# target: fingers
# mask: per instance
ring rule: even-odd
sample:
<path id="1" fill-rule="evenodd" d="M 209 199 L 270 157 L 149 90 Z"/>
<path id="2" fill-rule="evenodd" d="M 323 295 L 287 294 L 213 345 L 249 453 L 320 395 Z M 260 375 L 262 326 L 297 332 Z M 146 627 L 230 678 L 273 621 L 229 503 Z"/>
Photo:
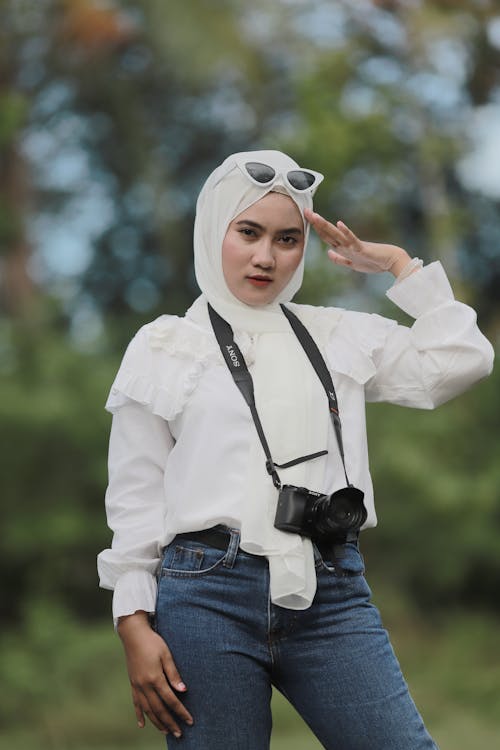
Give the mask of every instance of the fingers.
<path id="1" fill-rule="evenodd" d="M 190 713 L 179 699 L 165 680 L 162 683 L 155 686 L 155 690 L 160 699 L 164 709 L 165 705 L 178 717 L 184 721 L 189 725 L 193 724 L 193 719 Z"/>
<path id="2" fill-rule="evenodd" d="M 163 669 L 169 684 L 177 691 L 184 692 L 188 689 L 182 680 L 170 651 L 166 645 L 161 657 L 161 661 Z M 193 718 L 179 699 L 170 691 L 174 699 L 174 705 L 170 704 L 172 708 L 178 716 L 189 724 L 193 724 Z"/>
<path id="3" fill-rule="evenodd" d="M 333 247 L 345 247 L 351 250 L 358 249 L 359 240 L 354 234 L 342 221 L 338 221 L 336 225 L 328 221 L 319 214 L 308 209 L 305 209 L 305 216 L 314 228 L 321 239 Z"/>
<path id="4" fill-rule="evenodd" d="M 167 734 L 169 730 L 167 728 L 156 715 L 149 702 L 146 694 L 141 689 L 133 687 L 132 690 L 132 699 L 139 728 L 144 728 L 145 724 L 144 716 L 146 715 L 154 726 L 162 732 L 162 733 Z"/>
<path id="5" fill-rule="evenodd" d="M 174 713 L 178 713 L 176 704 L 182 705 L 170 689 L 166 690 L 159 686 L 154 689 L 149 691 L 145 696 L 148 704 L 148 711 L 146 711 L 148 717 L 157 728 L 164 733 L 171 732 L 175 737 L 180 737 L 182 733 L 180 726 L 170 711 L 167 710 L 166 705 L 168 705 Z"/>
<path id="6" fill-rule="evenodd" d="M 170 687 L 166 687 L 166 679 L 164 685 L 158 684 L 145 688 L 133 687 L 133 701 L 139 728 L 144 728 L 144 715 L 146 715 L 153 725 L 164 734 L 172 733 L 176 737 L 182 736 L 182 731 L 173 714 L 181 715 L 190 726 L 193 722 L 190 715 L 172 691 Z"/>
<path id="7" fill-rule="evenodd" d="M 137 702 L 138 709 L 142 714 L 147 716 L 149 720 L 162 734 L 166 735 L 172 732 L 176 737 L 181 737 L 181 731 L 172 718 L 165 710 L 162 717 L 162 709 L 158 710 L 158 706 L 154 706 L 154 701 L 150 702 L 147 695 L 138 691 L 137 694 Z M 144 723 L 139 724 L 140 728 L 144 727 Z M 137 716 L 137 707 L 136 714 Z"/>
<path id="8" fill-rule="evenodd" d="M 329 244 L 335 247 L 343 247 L 351 249 L 354 249 L 357 237 L 339 220 L 336 225 L 327 222 L 329 225 L 329 234 L 332 239 Z"/>
<path id="9" fill-rule="evenodd" d="M 134 689 L 132 692 L 132 696 L 134 708 L 139 728 L 144 728 L 145 724 L 144 714 L 140 705 L 140 704 L 135 695 Z"/>
<path id="10" fill-rule="evenodd" d="M 161 656 L 162 666 L 169 682 L 176 690 L 183 691 L 187 689 L 181 678 L 171 654 L 171 653 L 167 646 Z"/>
<path id="11" fill-rule="evenodd" d="M 127 657 L 127 667 L 132 688 L 132 697 L 138 726 L 142 728 L 146 722 L 143 716 L 147 716 L 153 725 L 165 734 L 171 733 L 178 737 L 182 734 L 178 721 L 182 720 L 189 725 L 193 723 L 192 717 L 176 693 L 183 693 L 187 689 L 176 667 L 165 641 L 148 626 L 144 628 L 140 620 L 130 620 L 121 629 L 120 633 Z"/>
<path id="12" fill-rule="evenodd" d="M 349 267 L 353 265 L 353 263 L 351 259 L 346 258 L 338 253 L 336 253 L 333 249 L 329 249 L 327 253 L 329 257 L 335 264 Z"/>
<path id="13" fill-rule="evenodd" d="M 339 220 L 336 224 L 332 224 L 318 214 L 306 208 L 304 215 L 318 233 L 319 237 L 330 245 L 328 252 L 329 259 L 335 264 L 346 267 L 358 272 L 367 273 L 378 273 L 389 270 L 397 275 L 403 262 L 407 263 L 409 259 L 407 252 L 401 247 L 384 243 L 369 242 L 360 240 L 349 228 L 345 223 Z"/>
<path id="14" fill-rule="evenodd" d="M 359 241 L 355 234 L 340 220 L 338 220 L 336 225 L 346 244 L 352 245 L 354 249 L 358 249 Z"/>
<path id="15" fill-rule="evenodd" d="M 306 217 L 310 222 L 320 237 L 322 239 L 329 244 L 333 244 L 337 241 L 343 240 L 343 236 L 337 228 L 332 223 L 328 221 L 319 214 L 306 209 L 305 213 Z"/>
<path id="16" fill-rule="evenodd" d="M 180 719 L 189 725 L 193 725 L 193 718 L 174 691 L 186 692 L 187 688 L 183 682 L 167 646 L 163 642 L 163 646 L 159 654 L 159 669 L 156 675 L 147 677 L 143 675 L 132 683 L 134 707 L 139 727 L 144 727 L 144 714 L 158 730 L 165 734 L 171 733 L 176 737 L 182 736 L 182 732 L 178 722 Z"/>

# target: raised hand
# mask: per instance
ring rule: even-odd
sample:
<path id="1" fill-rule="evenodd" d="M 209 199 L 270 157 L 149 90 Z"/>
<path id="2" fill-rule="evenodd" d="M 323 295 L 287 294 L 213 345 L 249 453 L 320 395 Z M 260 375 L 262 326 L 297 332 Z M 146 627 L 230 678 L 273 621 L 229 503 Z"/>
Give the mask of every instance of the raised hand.
<path id="1" fill-rule="evenodd" d="M 329 245 L 328 256 L 333 263 L 351 268 L 356 271 L 367 273 L 377 273 L 388 271 L 397 277 L 411 259 L 407 252 L 399 246 L 389 244 L 361 241 L 341 220 L 333 224 L 317 213 L 305 208 L 305 216 L 322 240 Z"/>

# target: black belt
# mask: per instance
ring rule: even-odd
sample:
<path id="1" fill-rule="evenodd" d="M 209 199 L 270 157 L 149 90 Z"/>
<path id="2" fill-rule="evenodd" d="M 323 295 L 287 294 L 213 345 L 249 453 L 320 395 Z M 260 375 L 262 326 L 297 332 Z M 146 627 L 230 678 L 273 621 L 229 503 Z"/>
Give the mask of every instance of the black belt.
<path id="1" fill-rule="evenodd" d="M 230 539 L 230 532 L 214 528 L 198 531 L 181 533 L 177 534 L 173 541 L 174 542 L 181 539 L 196 541 L 223 551 L 227 551 Z M 334 552 L 335 542 L 316 544 L 323 558 L 329 560 L 336 554 Z M 358 532 L 349 532 L 345 540 L 347 542 L 357 541 L 358 537 Z"/>
<path id="2" fill-rule="evenodd" d="M 230 533 L 214 528 L 210 528 L 210 529 L 192 532 L 181 533 L 177 534 L 173 541 L 175 542 L 180 539 L 183 539 L 195 541 L 208 545 L 223 551 L 227 551 L 230 540 Z"/>

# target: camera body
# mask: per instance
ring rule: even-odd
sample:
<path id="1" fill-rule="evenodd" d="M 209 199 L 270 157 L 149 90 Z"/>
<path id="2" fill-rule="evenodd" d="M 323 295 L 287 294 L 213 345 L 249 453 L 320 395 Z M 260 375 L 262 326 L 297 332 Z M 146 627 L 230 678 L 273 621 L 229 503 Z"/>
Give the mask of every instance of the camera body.
<path id="1" fill-rule="evenodd" d="M 348 486 L 328 495 L 291 485 L 283 485 L 279 493 L 278 501 L 274 525 L 277 529 L 306 536 L 316 541 L 328 541 L 343 542 L 348 532 L 358 531 L 367 519 L 367 512 L 363 502 L 364 492 L 352 486 Z"/>

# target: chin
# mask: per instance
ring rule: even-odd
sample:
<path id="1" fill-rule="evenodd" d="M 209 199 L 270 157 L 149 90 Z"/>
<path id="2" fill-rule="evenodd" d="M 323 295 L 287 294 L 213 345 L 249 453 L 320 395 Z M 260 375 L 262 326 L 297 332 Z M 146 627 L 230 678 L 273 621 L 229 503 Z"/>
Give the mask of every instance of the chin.
<path id="1" fill-rule="evenodd" d="M 283 289 L 283 287 L 264 290 L 260 290 L 251 288 L 232 288 L 226 283 L 228 290 L 237 301 L 244 304 L 249 307 L 254 308 L 258 308 L 267 306 L 273 304 Z"/>
<path id="2" fill-rule="evenodd" d="M 264 299 L 255 299 L 248 297 L 244 296 L 238 297 L 237 295 L 233 295 L 238 299 L 238 301 L 243 303 L 249 307 L 254 308 L 258 308 L 267 306 L 273 303 L 277 296 L 277 295 Z"/>

